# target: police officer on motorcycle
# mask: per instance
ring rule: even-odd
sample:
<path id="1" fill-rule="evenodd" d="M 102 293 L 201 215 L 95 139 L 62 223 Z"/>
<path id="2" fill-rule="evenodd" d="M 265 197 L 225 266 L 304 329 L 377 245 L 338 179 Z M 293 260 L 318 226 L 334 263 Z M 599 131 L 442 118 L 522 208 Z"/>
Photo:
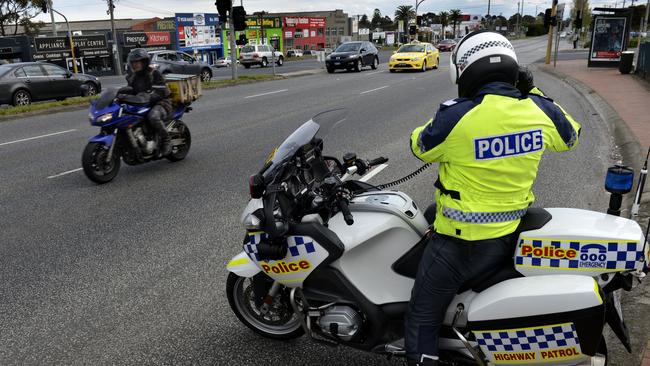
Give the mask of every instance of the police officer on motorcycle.
<path id="1" fill-rule="evenodd" d="M 438 365 L 438 336 L 447 308 L 462 285 L 499 266 L 510 265 L 516 239 L 511 237 L 535 197 L 531 191 L 543 152 L 548 149 L 558 152 L 570 150 L 578 144 L 580 125 L 558 105 L 533 86 L 531 73 L 521 72 L 512 44 L 500 34 L 484 30 L 470 33 L 460 42 L 451 55 L 450 76 L 453 83 L 458 85 L 459 98 L 442 103 L 433 120 L 413 131 L 411 138 L 411 148 L 416 157 L 426 162 L 439 162 L 439 176 L 436 182 L 436 218 L 433 226 L 434 232 L 421 259 L 405 320 L 405 339 L 408 365 Z"/>
<path id="2" fill-rule="evenodd" d="M 164 120 L 172 113 L 172 104 L 170 96 L 170 91 L 165 82 L 164 76 L 157 70 L 150 66 L 150 57 L 147 51 L 141 48 L 136 48 L 129 53 L 127 61 L 131 68 L 131 73 L 126 77 L 128 85 L 137 96 L 146 99 L 151 108 L 147 118 L 151 126 L 157 134 L 159 143 L 159 151 L 161 156 L 167 156 L 171 151 L 171 143 L 169 134 L 164 124 Z"/>

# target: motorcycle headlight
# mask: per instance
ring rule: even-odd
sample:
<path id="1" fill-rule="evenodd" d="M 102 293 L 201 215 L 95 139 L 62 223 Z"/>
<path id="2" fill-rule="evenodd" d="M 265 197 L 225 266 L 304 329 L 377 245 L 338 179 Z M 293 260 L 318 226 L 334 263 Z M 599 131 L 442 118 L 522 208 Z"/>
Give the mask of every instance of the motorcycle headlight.
<path id="1" fill-rule="evenodd" d="M 99 116 L 96 121 L 101 124 L 107 123 L 113 119 L 113 115 L 112 113 L 109 113 Z"/>

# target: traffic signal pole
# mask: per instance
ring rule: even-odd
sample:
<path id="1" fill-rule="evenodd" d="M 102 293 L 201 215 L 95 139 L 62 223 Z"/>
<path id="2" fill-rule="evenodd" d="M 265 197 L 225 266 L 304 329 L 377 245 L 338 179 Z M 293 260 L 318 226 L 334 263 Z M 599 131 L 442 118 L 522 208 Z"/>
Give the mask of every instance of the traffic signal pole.
<path id="1" fill-rule="evenodd" d="M 229 12 L 228 21 L 229 27 L 229 35 L 231 66 L 232 80 L 238 80 L 237 50 L 237 46 L 235 42 L 235 33 L 232 6 Z"/>
<path id="2" fill-rule="evenodd" d="M 550 64 L 552 47 L 553 47 L 553 35 L 554 27 L 553 22 L 552 20 L 549 26 L 548 38 L 546 55 L 545 60 L 545 64 Z M 557 6 L 557 0 L 553 0 L 551 11 L 551 19 L 552 19 L 556 16 Z"/>

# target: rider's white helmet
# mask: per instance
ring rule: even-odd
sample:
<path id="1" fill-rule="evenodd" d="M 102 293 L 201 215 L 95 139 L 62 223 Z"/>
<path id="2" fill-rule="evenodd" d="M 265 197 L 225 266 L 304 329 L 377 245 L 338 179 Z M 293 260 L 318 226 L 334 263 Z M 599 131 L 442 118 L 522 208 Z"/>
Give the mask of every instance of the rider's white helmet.
<path id="1" fill-rule="evenodd" d="M 464 97 L 470 96 L 486 83 L 494 81 L 508 82 L 515 86 L 518 75 L 518 63 L 514 48 L 507 38 L 500 34 L 485 30 L 468 33 L 459 43 L 451 53 L 450 70 L 451 83 L 458 84 L 459 96 Z"/>

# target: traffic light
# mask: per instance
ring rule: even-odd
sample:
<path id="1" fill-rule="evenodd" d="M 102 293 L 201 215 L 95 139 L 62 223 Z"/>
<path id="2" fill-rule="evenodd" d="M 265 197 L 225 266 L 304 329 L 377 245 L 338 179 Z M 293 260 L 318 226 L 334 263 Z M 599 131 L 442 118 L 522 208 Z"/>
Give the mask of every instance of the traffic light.
<path id="1" fill-rule="evenodd" d="M 417 17 L 416 15 L 416 23 L 418 26 L 422 26 L 422 16 L 418 15 Z"/>
<path id="2" fill-rule="evenodd" d="M 243 6 L 236 6 L 232 8 L 232 12 L 234 26 L 234 30 L 237 31 L 244 31 L 246 28 L 246 14 L 245 10 Z"/>
<path id="3" fill-rule="evenodd" d="M 243 33 L 239 35 L 238 40 L 236 40 L 236 44 L 240 46 L 243 46 L 247 44 L 248 42 L 248 38 L 247 40 L 246 34 L 243 34 Z"/>
<path id="4" fill-rule="evenodd" d="M 547 28 L 550 26 L 556 26 L 557 24 L 557 17 L 553 16 L 551 16 L 552 12 L 553 11 L 549 8 L 548 7 L 545 11 L 544 20 L 544 27 Z"/>
<path id="5" fill-rule="evenodd" d="M 41 11 L 44 13 L 47 13 L 48 11 L 48 1 L 46 0 L 42 0 L 40 4 Z"/>
<path id="6" fill-rule="evenodd" d="M 581 16 L 577 16 L 574 20 L 574 28 L 577 29 L 581 29 L 582 27 L 582 18 Z"/>
<path id="7" fill-rule="evenodd" d="M 417 33 L 417 26 L 415 25 L 410 25 L 409 30 L 409 35 L 416 35 Z"/>
<path id="8" fill-rule="evenodd" d="M 221 19 L 226 19 L 227 17 L 227 13 L 231 10 L 232 6 L 232 0 L 216 0 L 215 4 L 216 6 Z"/>

